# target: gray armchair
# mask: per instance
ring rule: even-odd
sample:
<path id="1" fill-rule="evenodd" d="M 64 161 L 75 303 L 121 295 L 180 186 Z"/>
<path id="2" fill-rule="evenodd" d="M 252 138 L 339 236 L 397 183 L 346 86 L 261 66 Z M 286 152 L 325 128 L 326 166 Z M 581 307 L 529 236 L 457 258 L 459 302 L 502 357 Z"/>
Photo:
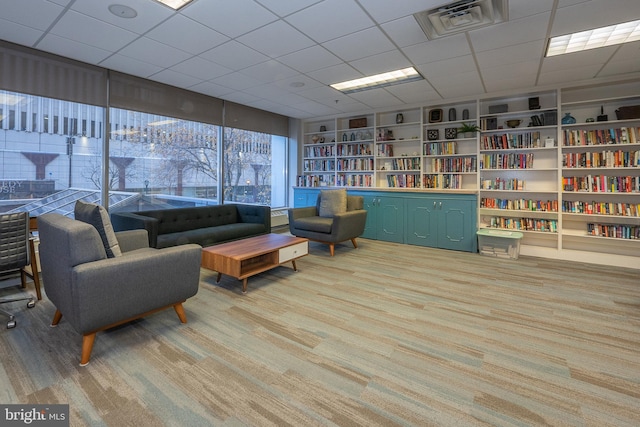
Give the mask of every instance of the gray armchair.
<path id="1" fill-rule="evenodd" d="M 173 307 L 182 323 L 187 322 L 182 303 L 198 292 L 201 254 L 200 245 L 191 244 L 163 249 L 148 248 L 147 230 L 134 230 L 115 233 L 119 247 L 118 254 L 107 256 L 103 239 L 94 225 L 53 213 L 38 217 L 42 277 L 46 293 L 56 308 L 51 326 L 56 326 L 63 316 L 83 338 L 80 364 L 84 367 L 89 361 L 96 333 L 137 319 L 166 308 Z"/>
<path id="2" fill-rule="evenodd" d="M 302 237 L 329 245 L 330 255 L 334 257 L 335 249 L 335 244 L 350 240 L 355 248 L 357 248 L 356 238 L 364 232 L 367 212 L 363 207 L 364 200 L 363 196 L 346 195 L 346 190 L 322 190 L 318 196 L 316 206 L 294 208 L 290 208 L 288 212 L 290 233 L 295 236 Z"/>

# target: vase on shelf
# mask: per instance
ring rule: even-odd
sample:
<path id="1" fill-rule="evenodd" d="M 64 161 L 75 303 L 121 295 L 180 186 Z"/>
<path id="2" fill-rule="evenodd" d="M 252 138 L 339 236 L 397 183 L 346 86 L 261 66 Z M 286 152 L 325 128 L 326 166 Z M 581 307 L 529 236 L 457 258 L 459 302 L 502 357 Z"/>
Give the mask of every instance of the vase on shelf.
<path id="1" fill-rule="evenodd" d="M 565 116 L 562 118 L 561 123 L 564 124 L 574 124 L 576 123 L 576 119 L 572 116 L 571 117 L 571 113 L 565 113 Z"/>

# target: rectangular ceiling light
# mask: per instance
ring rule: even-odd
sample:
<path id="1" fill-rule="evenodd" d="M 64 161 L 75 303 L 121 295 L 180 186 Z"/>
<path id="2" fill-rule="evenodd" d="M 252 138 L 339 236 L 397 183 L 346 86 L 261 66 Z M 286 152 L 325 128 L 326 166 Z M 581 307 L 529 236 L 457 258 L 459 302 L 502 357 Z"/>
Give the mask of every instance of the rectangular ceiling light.
<path id="1" fill-rule="evenodd" d="M 400 70 L 392 71 L 380 74 L 343 82 L 329 85 L 332 87 L 346 94 L 377 88 L 394 85 L 411 81 L 420 80 L 424 78 L 412 67 L 411 67 Z"/>
<path id="2" fill-rule="evenodd" d="M 178 10 L 188 4 L 192 2 L 194 0 L 155 0 L 175 10 Z"/>
<path id="3" fill-rule="evenodd" d="M 627 22 L 618 24 L 561 36 L 552 37 L 549 41 L 546 54 L 547 57 L 597 48 L 631 42 L 640 40 L 640 20 Z"/>

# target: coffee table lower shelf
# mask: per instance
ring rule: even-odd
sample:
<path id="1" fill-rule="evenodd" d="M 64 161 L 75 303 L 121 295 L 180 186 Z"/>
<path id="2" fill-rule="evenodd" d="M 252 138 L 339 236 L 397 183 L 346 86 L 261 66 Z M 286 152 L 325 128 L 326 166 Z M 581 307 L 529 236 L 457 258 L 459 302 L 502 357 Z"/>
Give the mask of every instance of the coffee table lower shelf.
<path id="1" fill-rule="evenodd" d="M 246 294 L 248 277 L 264 272 L 291 261 L 294 271 L 298 271 L 295 260 L 308 254 L 308 239 L 272 233 L 204 248 L 202 252 L 202 267 L 218 272 L 217 282 L 219 282 L 223 273 L 243 281 L 241 290 Z"/>

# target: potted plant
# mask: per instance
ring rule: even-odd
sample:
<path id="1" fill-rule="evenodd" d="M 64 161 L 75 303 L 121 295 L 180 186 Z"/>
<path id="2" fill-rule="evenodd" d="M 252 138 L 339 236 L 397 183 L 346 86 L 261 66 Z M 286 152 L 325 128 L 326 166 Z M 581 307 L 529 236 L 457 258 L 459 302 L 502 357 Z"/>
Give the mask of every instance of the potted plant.
<path id="1" fill-rule="evenodd" d="M 479 125 L 477 125 L 473 123 L 463 123 L 459 129 L 458 130 L 459 132 L 464 134 L 464 137 L 468 138 L 473 137 L 476 132 L 480 130 L 478 126 Z"/>

